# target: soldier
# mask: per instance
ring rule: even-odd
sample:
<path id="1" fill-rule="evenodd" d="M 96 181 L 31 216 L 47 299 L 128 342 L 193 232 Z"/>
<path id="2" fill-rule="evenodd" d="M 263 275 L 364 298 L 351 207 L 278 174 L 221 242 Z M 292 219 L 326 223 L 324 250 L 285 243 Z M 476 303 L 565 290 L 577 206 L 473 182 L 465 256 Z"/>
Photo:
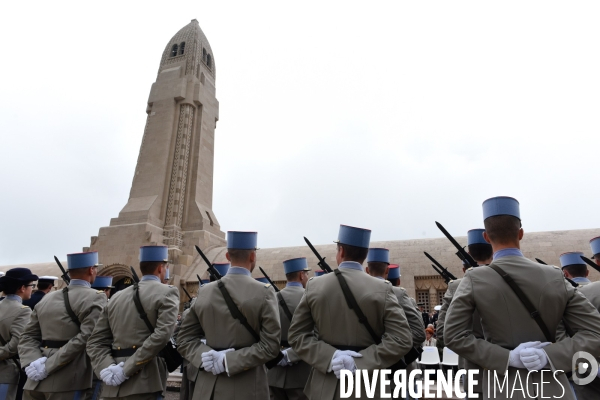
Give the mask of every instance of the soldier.
<path id="1" fill-rule="evenodd" d="M 186 360 L 184 358 L 182 365 L 182 378 L 180 390 L 180 400 L 187 400 L 191 398 L 193 394 L 195 386 L 196 377 L 198 373 L 198 368 L 195 367 Z M 190 306 L 181 314 L 181 323 L 182 325 L 186 318 L 197 299 L 195 296 L 190 302 Z M 175 332 L 174 337 L 177 338 L 180 329 L 181 324 L 177 330 Z M 199 289 L 202 288 L 203 285 L 199 285 Z"/>
<path id="2" fill-rule="evenodd" d="M 178 349 L 184 358 L 197 368 L 202 368 L 198 373 L 193 396 L 193 400 L 224 399 L 237 398 L 263 400 L 269 399 L 268 384 L 264 364 L 276 358 L 279 354 L 280 324 L 276 297 L 269 284 L 262 284 L 251 278 L 251 274 L 256 264 L 257 232 L 228 231 L 227 236 L 227 259 L 231 262 L 231 266 L 224 277 L 219 281 L 206 284 L 198 293 L 198 298 L 182 325 L 177 339 Z"/>
<path id="3" fill-rule="evenodd" d="M 386 278 L 391 283 L 393 287 L 400 287 L 405 290 L 401 285 L 401 273 L 399 265 L 395 264 L 390 264 L 388 268 L 388 272 Z M 410 301 L 419 314 L 419 316 L 421 312 L 417 304 L 415 298 L 409 297 Z M 423 323 L 421 316 L 421 324 Z"/>
<path id="4" fill-rule="evenodd" d="M 54 286 L 54 282 L 58 279 L 58 277 L 52 276 L 42 276 L 38 278 L 37 286 L 37 290 L 32 294 L 30 299 L 23 301 L 23 304 L 30 307 L 31 310 L 33 310 L 36 304 L 40 302 L 44 296 L 52 290 Z"/>
<path id="5" fill-rule="evenodd" d="M 390 283 L 367 275 L 361 267 L 367 256 L 371 230 L 342 225 L 339 230 L 336 258 L 338 269 L 317 279 L 311 278 L 307 284 L 305 294 L 297 308 L 288 335 L 289 344 L 301 358 L 313 367 L 304 390 L 309 399 L 340 399 L 339 371 L 362 369 L 369 371 L 391 368 L 412 348 L 411 330 Z M 366 325 L 360 324 L 357 312 L 366 318 Z M 353 309 L 349 307 L 346 296 L 353 298 Z M 361 395 L 366 396 L 363 382 Z M 376 388 L 376 396 L 380 395 L 380 389 Z M 315 327 L 319 334 L 317 338 L 314 334 Z M 341 285 L 346 285 L 345 293 Z"/>
<path id="6" fill-rule="evenodd" d="M 102 395 L 103 399 L 124 398 L 156 400 L 164 397 L 168 372 L 165 360 L 157 355 L 167 345 L 175 327 L 179 304 L 179 292 L 175 287 L 161 284 L 168 270 L 168 250 L 166 246 L 144 246 L 140 248 L 140 270 L 143 275 L 139 282 L 115 294 L 103 311 L 88 343 L 87 352 L 91 359 L 96 373 L 105 383 Z M 144 314 L 139 313 L 136 303 L 137 298 Z"/>
<path id="7" fill-rule="evenodd" d="M 28 378 L 24 388 L 24 399 L 29 400 L 81 399 L 91 396 L 93 375 L 91 364 L 85 352 L 85 347 L 89 337 L 107 300 L 103 292 L 91 289 L 91 284 L 96 279 L 98 264 L 98 252 L 87 252 L 67 255 L 69 273 L 71 280 L 68 286 L 62 290 L 49 293 L 35 307 L 31 315 L 31 319 L 23 332 L 19 346 L 21 361 Z"/>
<path id="8" fill-rule="evenodd" d="M 92 283 L 92 288 L 98 290 L 102 290 L 105 294 L 108 300 L 112 296 L 110 295 L 111 291 L 114 287 L 112 284 L 113 277 L 111 276 L 97 276 L 93 284 Z"/>
<path id="9" fill-rule="evenodd" d="M 288 343 L 288 330 L 296 308 L 304 294 L 304 288 L 308 280 L 308 272 L 310 271 L 306 258 L 296 258 L 282 262 L 287 281 L 286 287 L 276 294 L 279 305 L 279 313 L 281 324 L 281 344 L 284 357 L 275 368 L 270 369 L 267 374 L 270 388 L 271 400 L 299 400 L 306 399 L 303 389 L 306 384 L 310 370 L 310 366 L 301 360 Z"/>
<path id="10" fill-rule="evenodd" d="M 485 397 L 506 399 L 537 398 L 538 392 L 544 396 L 568 399 L 574 398 L 565 374 L 558 372 L 571 370 L 572 357 L 576 351 L 586 351 L 595 356 L 600 356 L 600 314 L 582 295 L 565 280 L 559 268 L 540 264 L 526 259 L 518 247 L 523 236 L 518 201 L 509 197 L 494 197 L 483 202 L 483 210 L 485 230 L 484 237 L 492 246 L 494 253 L 492 262 L 488 268 L 476 268 L 469 271 L 461 281 L 454 295 L 447 314 L 444 331 L 447 346 L 461 356 L 487 369 L 482 377 Z M 554 343 L 554 334 L 562 317 L 577 333 L 573 337 Z M 474 311 L 479 311 L 484 338 L 477 338 L 472 331 Z"/>
<path id="11" fill-rule="evenodd" d="M 585 255 L 581 252 L 568 252 L 560 255 L 560 261 L 562 268 L 563 273 L 565 277 L 583 286 L 588 284 L 592 282 L 588 278 L 589 272 L 586 264 L 581 257 L 581 256 Z"/>
<path id="12" fill-rule="evenodd" d="M 0 278 L 0 283 L 7 297 L 0 304 L 0 400 L 12 400 L 21 398 L 20 390 L 23 385 L 19 385 L 20 381 L 24 383 L 17 349 L 22 332 L 30 319 L 31 309 L 21 303 L 32 296 L 32 291 L 35 286 L 33 282 L 39 279 L 26 268 L 13 268 Z"/>
<path id="13" fill-rule="evenodd" d="M 493 253 L 492 246 L 483 238 L 484 229 L 472 229 L 467 232 L 467 249 L 472 258 L 477 262 L 479 266 L 489 265 L 492 261 Z M 443 349 L 444 345 L 444 327 L 447 311 L 450 305 L 455 292 L 462 279 L 461 278 L 448 282 L 448 288 L 444 296 L 439 314 L 437 326 L 437 345 L 439 349 Z M 468 370 L 475 369 L 479 371 L 479 378 L 477 383 L 474 387 L 473 392 L 478 394 L 479 398 L 483 398 L 482 371 L 477 364 L 471 362 L 463 357 L 459 357 L 459 368 Z M 478 312 L 476 310 L 473 314 L 472 329 L 473 335 L 478 339 L 484 339 L 482 328 Z M 463 261 L 463 273 L 472 270 Z"/>

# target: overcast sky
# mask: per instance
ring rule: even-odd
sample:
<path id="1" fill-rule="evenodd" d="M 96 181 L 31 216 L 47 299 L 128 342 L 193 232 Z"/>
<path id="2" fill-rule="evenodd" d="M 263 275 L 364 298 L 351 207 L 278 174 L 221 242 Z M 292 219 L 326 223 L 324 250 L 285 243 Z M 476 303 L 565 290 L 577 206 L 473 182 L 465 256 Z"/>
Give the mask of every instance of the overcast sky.
<path id="1" fill-rule="evenodd" d="M 540 1 L 462 2 L 239 1 L 117 2 L 14 1 L 3 5 L 0 15 L 0 41 L 4 50 L 0 65 L 0 167 L 2 182 L 0 240 L 0 264 L 44 262 L 81 250 L 126 205 L 143 132 L 147 99 L 164 49 L 172 36 L 192 19 L 197 18 L 214 51 L 220 114 L 216 135 L 213 209 L 223 230 L 257 229 L 261 248 L 303 245 L 304 234 L 319 245 L 334 240 L 340 223 L 373 229 L 372 240 L 401 240 L 442 236 L 433 223 L 440 220 L 456 237 L 482 225 L 481 202 L 490 196 L 509 195 L 519 199 L 525 231 L 598 228 L 600 121 L 600 5 L 597 1 L 557 2 Z"/>

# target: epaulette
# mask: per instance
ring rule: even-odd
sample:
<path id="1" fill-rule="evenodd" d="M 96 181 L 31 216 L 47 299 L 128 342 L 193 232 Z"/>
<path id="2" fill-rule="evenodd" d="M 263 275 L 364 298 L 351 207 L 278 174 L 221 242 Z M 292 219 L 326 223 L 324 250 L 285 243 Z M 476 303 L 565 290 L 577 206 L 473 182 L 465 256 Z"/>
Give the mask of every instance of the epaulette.
<path id="1" fill-rule="evenodd" d="M 168 287 L 172 288 L 176 288 L 174 286 L 170 285 L 168 285 Z"/>
<path id="2" fill-rule="evenodd" d="M 451 280 L 447 283 L 453 283 L 454 281 L 455 280 Z"/>
<path id="3" fill-rule="evenodd" d="M 554 265 L 553 266 L 554 268 L 559 269 L 560 269 L 558 266 Z"/>
<path id="4" fill-rule="evenodd" d="M 97 290 L 96 293 L 99 294 L 104 294 L 104 291 L 102 290 Z"/>
<path id="5" fill-rule="evenodd" d="M 314 276 L 312 277 L 311 278 L 310 276 L 309 281 L 315 278 Z"/>
<path id="6" fill-rule="evenodd" d="M 22 305 L 22 309 L 28 308 L 30 307 L 26 305 Z"/>
<path id="7" fill-rule="evenodd" d="M 473 267 L 471 267 L 466 270 L 469 271 L 473 270 Z"/>
<path id="8" fill-rule="evenodd" d="M 268 288 L 272 285 L 270 284 L 265 284 L 264 287 L 266 288 Z"/>
<path id="9" fill-rule="evenodd" d="M 392 283 L 390 281 L 386 280 L 384 280 L 384 282 L 388 283 Z"/>

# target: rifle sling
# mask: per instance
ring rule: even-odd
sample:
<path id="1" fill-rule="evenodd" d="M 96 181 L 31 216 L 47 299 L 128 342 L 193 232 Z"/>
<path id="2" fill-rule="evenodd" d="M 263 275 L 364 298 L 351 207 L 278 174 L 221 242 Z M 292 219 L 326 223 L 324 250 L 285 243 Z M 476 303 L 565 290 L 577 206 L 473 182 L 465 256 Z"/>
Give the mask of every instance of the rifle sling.
<path id="1" fill-rule="evenodd" d="M 348 307 L 354 311 L 358 318 L 360 323 L 363 324 L 369 333 L 373 340 L 377 345 L 381 343 L 381 337 L 378 336 L 369 324 L 368 320 L 360 308 L 347 283 L 340 270 L 336 269 L 334 272 L 338 280 L 344 294 Z"/>
<path id="2" fill-rule="evenodd" d="M 511 288 L 525 307 L 531 316 L 535 321 L 538 325 L 542 331 L 547 341 L 554 342 L 554 339 L 549 330 L 542 319 L 540 313 L 530 301 L 512 278 L 506 272 L 496 265 L 490 264 L 489 266 L 500 275 Z"/>
<path id="3" fill-rule="evenodd" d="M 249 325 L 247 320 L 245 316 L 241 312 L 234 302 L 224 284 L 221 280 L 218 280 L 218 287 L 222 294 L 233 318 L 239 320 L 240 323 L 247 329 L 257 342 L 260 341 L 260 337 L 258 333 Z"/>
<path id="4" fill-rule="evenodd" d="M 282 296 L 281 292 L 277 292 L 276 296 L 277 296 L 279 303 L 289 321 L 291 322 L 292 320 L 293 315 L 290 311 Z"/>
<path id="5" fill-rule="evenodd" d="M 133 284 L 134 288 L 134 294 L 133 299 L 138 312 L 140 317 L 144 322 L 152 334 L 153 332 L 154 334 L 154 328 L 148 319 L 146 314 L 141 303 L 139 295 L 139 286 L 137 282 Z"/>
<path id="6" fill-rule="evenodd" d="M 76 315 L 71 307 L 68 295 L 68 287 L 66 287 L 61 291 L 63 292 L 63 296 L 66 309 L 67 312 L 72 321 L 73 321 L 79 328 L 81 324 Z"/>

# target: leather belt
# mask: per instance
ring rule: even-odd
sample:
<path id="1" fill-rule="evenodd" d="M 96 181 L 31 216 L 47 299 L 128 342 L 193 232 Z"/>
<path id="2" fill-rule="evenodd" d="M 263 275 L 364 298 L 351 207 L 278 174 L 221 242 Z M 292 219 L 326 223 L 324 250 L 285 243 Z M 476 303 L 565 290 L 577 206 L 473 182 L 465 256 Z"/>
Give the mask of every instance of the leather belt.
<path id="1" fill-rule="evenodd" d="M 135 347 L 123 349 L 111 349 L 112 356 L 115 357 L 128 357 L 132 356 L 137 350 L 138 348 L 137 346 Z"/>
<path id="2" fill-rule="evenodd" d="M 44 340 L 42 340 L 41 345 L 41 347 L 46 348 L 58 348 L 62 347 L 68 343 L 68 341 L 45 340 Z"/>
<path id="3" fill-rule="evenodd" d="M 345 345 L 341 345 L 329 344 L 333 347 L 339 350 L 343 350 L 341 351 L 348 350 L 358 352 L 362 351 L 362 350 L 366 349 L 366 347 L 354 346 Z"/>

